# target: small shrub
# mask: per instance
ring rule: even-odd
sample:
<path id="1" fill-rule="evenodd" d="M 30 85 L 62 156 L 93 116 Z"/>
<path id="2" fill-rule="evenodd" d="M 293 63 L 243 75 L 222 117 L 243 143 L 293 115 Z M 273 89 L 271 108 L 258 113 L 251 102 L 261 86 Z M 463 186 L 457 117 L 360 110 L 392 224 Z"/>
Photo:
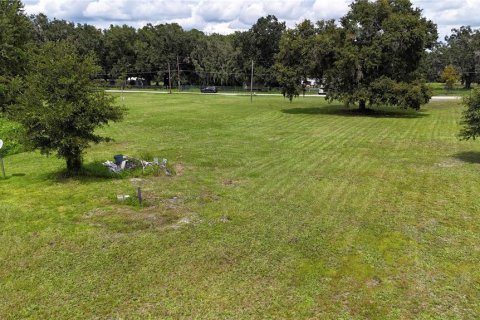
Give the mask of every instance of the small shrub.
<path id="1" fill-rule="evenodd" d="M 4 156 L 11 155 L 25 151 L 23 144 L 21 143 L 22 131 L 22 127 L 18 124 L 4 119 L 0 119 L 0 139 L 4 140 L 4 145 L 2 149 L 0 149 L 0 155 Z"/>
<path id="2" fill-rule="evenodd" d="M 460 138 L 463 140 L 469 140 L 470 138 L 474 140 L 480 135 L 480 87 L 476 87 L 478 88 L 473 89 L 470 96 L 463 99 L 463 103 L 467 108 L 463 113 L 463 117 L 461 121 L 463 127 L 460 133 Z"/>

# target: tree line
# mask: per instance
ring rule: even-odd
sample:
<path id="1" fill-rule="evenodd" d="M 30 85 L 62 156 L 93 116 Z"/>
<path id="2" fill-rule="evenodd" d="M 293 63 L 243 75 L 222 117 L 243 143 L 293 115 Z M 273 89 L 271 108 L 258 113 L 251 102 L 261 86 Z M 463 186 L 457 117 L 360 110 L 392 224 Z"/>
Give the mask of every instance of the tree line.
<path id="1" fill-rule="evenodd" d="M 459 28 L 452 29 L 452 33 L 442 41 L 437 42 L 432 49 L 426 52 L 421 64 L 421 72 L 428 81 L 433 82 L 438 82 L 442 81 L 442 74 L 448 66 L 447 72 L 452 72 L 451 70 L 453 67 L 465 89 L 470 89 L 473 83 L 480 83 L 480 30 L 471 28 L 470 26 L 463 26 Z"/>
<path id="2" fill-rule="evenodd" d="M 50 19 L 44 14 L 29 16 L 31 24 L 33 42 L 39 45 L 52 41 L 66 40 L 72 43 L 81 55 L 89 53 L 94 53 L 101 70 L 97 77 L 109 82 L 128 77 L 141 77 L 146 85 L 168 82 L 168 68 L 170 68 L 172 84 L 176 86 L 179 80 L 184 84 L 239 85 L 249 82 L 251 61 L 254 61 L 256 72 L 255 81 L 265 86 L 279 86 L 273 69 L 274 57 L 278 51 L 280 38 L 286 29 L 285 23 L 270 15 L 261 18 L 247 31 L 226 35 L 214 34 L 208 35 L 196 29 L 186 31 L 177 23 L 170 23 L 154 25 L 150 24 L 138 29 L 125 25 L 112 25 L 107 29 L 102 30 L 87 24 L 76 24 L 64 20 Z"/>
<path id="3" fill-rule="evenodd" d="M 388 30 L 381 24 L 386 20 L 391 24 L 399 23 L 402 29 L 412 32 L 411 25 L 396 18 L 400 14 L 410 20 L 416 14 L 418 19 L 422 19 L 420 10 L 413 8 L 409 1 L 387 1 L 370 4 L 366 1 L 355 1 L 350 12 L 339 21 L 343 31 L 332 21 L 302 22 L 292 29 L 287 29 L 285 24 L 272 15 L 261 17 L 248 31 L 239 31 L 229 35 L 212 34 L 208 35 L 196 29 L 186 30 L 176 23 L 154 25 L 150 24 L 138 29 L 125 25 L 113 25 L 103 30 L 88 24 L 80 24 L 58 19 L 50 19 L 44 14 L 31 15 L 23 24 L 23 29 L 29 29 L 24 35 L 23 43 L 29 41 L 37 47 L 51 41 L 67 41 L 72 43 L 81 55 L 93 53 L 101 69 L 97 77 L 111 83 L 129 77 L 141 77 L 145 85 L 165 83 L 171 80 L 173 85 L 183 84 L 218 85 L 241 85 L 250 83 L 251 61 L 255 65 L 254 82 L 266 87 L 293 86 L 301 90 L 298 84 L 289 84 L 284 81 L 291 78 L 281 66 L 285 56 L 279 56 L 296 32 L 302 37 L 311 52 L 297 52 L 287 64 L 298 63 L 302 71 L 300 83 L 310 78 L 326 76 L 325 63 L 339 52 L 338 32 L 356 32 L 354 23 L 364 19 L 372 19 L 373 25 L 363 27 L 373 32 L 376 23 L 378 30 Z M 432 28 L 430 38 L 423 41 L 423 47 L 407 49 L 417 51 L 410 56 L 421 77 L 431 82 L 441 81 L 441 75 L 446 66 L 453 65 L 460 74 L 462 83 L 468 88 L 480 79 L 478 71 L 480 60 L 480 32 L 467 26 L 452 30 L 452 34 L 445 38 L 445 42 L 437 41 L 432 22 L 427 28 Z M 405 41 L 394 44 L 395 39 L 389 39 L 391 45 L 403 46 L 410 43 Z M 363 58 L 374 59 L 385 65 L 389 63 L 371 55 Z M 386 19 L 386 13 L 396 11 L 391 19 Z M 373 41 L 372 35 L 364 35 L 364 40 Z M 360 17 L 358 12 L 363 10 L 365 17 Z M 325 38 L 327 42 L 321 44 L 320 37 Z M 169 66 L 172 79 L 167 78 Z M 386 27 L 393 30 L 394 24 Z M 393 63 L 392 67 L 403 67 Z M 276 61 L 281 64 L 274 67 Z M 331 46 L 337 47 L 333 52 Z"/>
<path id="4" fill-rule="evenodd" d="M 50 19 L 43 14 L 27 16 L 20 0 L 3 0 L 0 4 L 0 114 L 22 125 L 28 135 L 24 145 L 48 154 L 53 151 L 66 160 L 69 171 L 78 171 L 81 167 L 83 150 L 92 142 L 96 143 L 109 139 L 95 134 L 95 129 L 123 118 L 125 110 L 114 105 L 113 98 L 98 90 L 93 80 L 114 83 L 123 82 L 129 77 L 139 77 L 147 85 L 151 83 L 241 85 L 250 83 L 250 69 L 255 65 L 255 84 L 268 87 L 280 86 L 285 97 L 291 100 L 302 91 L 307 80 L 314 77 L 327 91 L 327 99 L 341 101 L 348 105 L 356 105 L 362 113 L 369 107 L 390 106 L 418 109 L 432 98 L 426 80 L 437 81 L 447 65 L 451 73 L 457 69 L 466 88 L 478 80 L 477 71 L 480 52 L 480 31 L 465 27 L 454 30 L 444 43 L 439 43 L 436 24 L 422 16 L 422 10 L 414 7 L 409 0 L 353 0 L 348 12 L 339 20 L 303 21 L 291 29 L 272 15 L 262 17 L 248 30 L 226 35 L 214 34 L 208 35 L 196 29 L 186 31 L 176 23 L 154 25 L 150 24 L 138 29 L 125 25 L 102 30 L 87 24 L 76 24 L 64 20 Z M 462 133 L 465 139 L 478 135 L 478 103 L 472 98 L 469 104 L 474 110 L 465 115 L 465 124 L 475 129 Z M 480 97 L 477 91 L 473 97 Z"/>

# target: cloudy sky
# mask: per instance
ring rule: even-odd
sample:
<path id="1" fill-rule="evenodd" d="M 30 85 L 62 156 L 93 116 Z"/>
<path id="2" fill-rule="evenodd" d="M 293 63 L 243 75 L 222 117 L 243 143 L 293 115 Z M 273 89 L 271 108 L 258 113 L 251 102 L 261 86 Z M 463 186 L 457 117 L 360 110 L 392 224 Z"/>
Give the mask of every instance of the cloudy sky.
<path id="1" fill-rule="evenodd" d="M 225 34 L 238 30 L 244 30 L 250 28 L 259 17 L 272 14 L 282 21 L 286 21 L 288 26 L 292 26 L 306 18 L 315 21 L 321 19 L 339 18 L 347 12 L 350 0 L 23 0 L 26 12 L 32 14 L 43 12 L 50 18 L 63 19 L 76 22 L 93 24 L 100 28 L 106 28 L 111 24 L 127 24 L 136 27 L 140 27 L 148 23 L 154 24 L 176 22 L 188 30 L 194 28 L 210 33 L 215 32 Z M 438 26 L 441 38 L 448 34 L 451 28 L 467 25 L 480 28 L 480 0 L 412 0 L 415 6 L 424 9 L 424 15 L 433 20 Z"/>

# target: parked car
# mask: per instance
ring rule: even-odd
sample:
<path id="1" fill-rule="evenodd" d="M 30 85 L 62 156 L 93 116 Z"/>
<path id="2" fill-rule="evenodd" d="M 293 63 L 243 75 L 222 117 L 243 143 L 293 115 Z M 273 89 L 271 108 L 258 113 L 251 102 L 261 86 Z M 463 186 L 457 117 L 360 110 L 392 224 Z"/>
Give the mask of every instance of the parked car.
<path id="1" fill-rule="evenodd" d="M 217 86 L 209 86 L 201 88 L 201 93 L 217 93 L 218 91 L 216 87 Z"/>
<path id="2" fill-rule="evenodd" d="M 318 90 L 318 95 L 326 95 L 326 93 L 323 87 L 320 87 Z"/>

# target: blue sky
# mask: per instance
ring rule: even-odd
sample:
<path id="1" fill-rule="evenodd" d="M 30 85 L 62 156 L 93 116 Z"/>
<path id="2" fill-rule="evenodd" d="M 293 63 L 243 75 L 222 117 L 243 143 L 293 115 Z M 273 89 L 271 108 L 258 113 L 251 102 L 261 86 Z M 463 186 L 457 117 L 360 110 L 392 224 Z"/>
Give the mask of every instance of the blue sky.
<path id="1" fill-rule="evenodd" d="M 210 33 L 215 32 L 225 34 L 238 30 L 248 29 L 259 17 L 272 14 L 282 21 L 286 21 L 288 26 L 292 26 L 306 18 L 315 21 L 321 19 L 339 18 L 347 12 L 350 1 L 345 0 L 175 0 L 29 0 L 23 0 L 27 14 L 33 14 L 42 12 L 51 18 L 63 19 L 76 22 L 92 24 L 100 28 L 106 28 L 111 24 L 127 24 L 136 27 L 140 27 L 148 23 L 154 24 L 176 22 L 188 29 L 195 28 Z M 423 9 L 425 16 L 437 23 L 441 38 L 450 33 L 450 28 L 457 28 L 463 25 L 469 25 L 475 28 L 480 28 L 480 0 L 451 0 L 447 1 L 425 0 L 412 0 L 415 6 Z"/>

